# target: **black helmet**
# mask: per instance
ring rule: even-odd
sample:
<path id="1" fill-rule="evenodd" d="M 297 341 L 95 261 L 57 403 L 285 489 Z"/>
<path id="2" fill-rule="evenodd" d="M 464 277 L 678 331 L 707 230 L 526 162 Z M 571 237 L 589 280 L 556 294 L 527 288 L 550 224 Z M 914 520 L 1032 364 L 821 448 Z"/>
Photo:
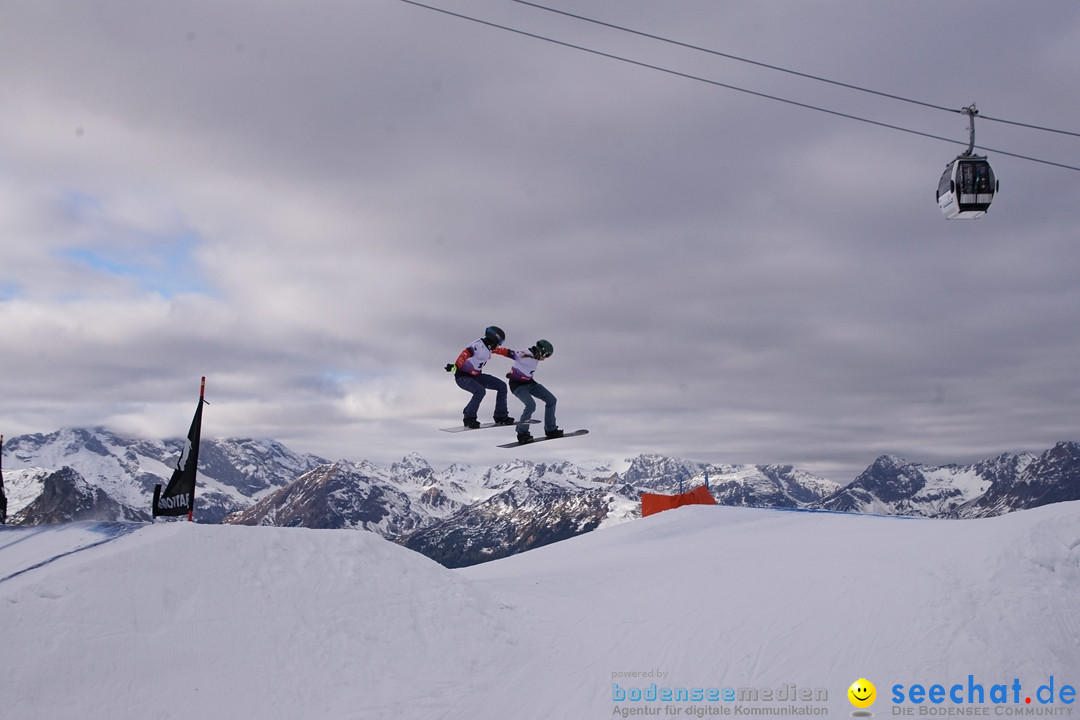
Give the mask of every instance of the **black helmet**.
<path id="1" fill-rule="evenodd" d="M 535 352 L 535 356 L 541 359 L 549 357 L 553 354 L 553 347 L 551 343 L 544 339 L 542 339 L 537 341 L 534 347 Z"/>
<path id="2" fill-rule="evenodd" d="M 501 345 L 505 340 L 505 334 L 503 330 L 496 326 L 488 326 L 485 331 L 484 341 L 487 346 L 492 349 Z"/>

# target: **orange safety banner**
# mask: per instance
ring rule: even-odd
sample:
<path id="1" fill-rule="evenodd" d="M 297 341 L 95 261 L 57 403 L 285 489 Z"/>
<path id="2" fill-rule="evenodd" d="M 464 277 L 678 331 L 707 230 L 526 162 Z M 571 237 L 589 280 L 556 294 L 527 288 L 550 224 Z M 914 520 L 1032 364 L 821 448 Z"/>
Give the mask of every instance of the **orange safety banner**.
<path id="1" fill-rule="evenodd" d="M 643 517 L 681 506 L 694 504 L 715 505 L 717 504 L 707 487 L 703 485 L 688 492 L 674 495 L 664 495 L 641 492 L 641 516 Z"/>

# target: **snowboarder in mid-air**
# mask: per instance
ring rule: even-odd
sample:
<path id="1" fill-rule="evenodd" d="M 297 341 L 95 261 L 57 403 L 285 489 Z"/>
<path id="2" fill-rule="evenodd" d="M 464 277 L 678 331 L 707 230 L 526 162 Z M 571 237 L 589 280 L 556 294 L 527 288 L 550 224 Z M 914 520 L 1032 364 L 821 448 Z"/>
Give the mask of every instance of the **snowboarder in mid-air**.
<path id="1" fill-rule="evenodd" d="M 511 371 L 508 375 L 510 390 L 525 406 L 516 429 L 518 442 L 524 444 L 531 443 L 534 439 L 529 431 L 529 422 L 536 407 L 536 398 L 545 403 L 544 420 L 545 437 L 550 438 L 558 438 L 564 435 L 563 431 L 557 427 L 555 413 L 557 398 L 534 378 L 539 362 L 553 355 L 553 346 L 549 341 L 542 339 L 527 350 L 512 350 L 500 348 L 501 352 L 513 361 Z"/>
<path id="2" fill-rule="evenodd" d="M 488 389 L 496 390 L 496 401 L 493 419 L 498 426 L 515 424 L 507 409 L 507 385 L 497 378 L 482 371 L 493 353 L 506 355 L 505 349 L 500 353 L 500 348 L 506 337 L 504 331 L 496 326 L 488 326 L 483 337 L 476 340 L 462 351 L 455 362 L 446 366 L 447 372 L 454 372 L 457 385 L 473 396 L 463 410 L 463 423 L 466 428 L 475 429 L 481 427 L 477 417 L 480 405 Z"/>

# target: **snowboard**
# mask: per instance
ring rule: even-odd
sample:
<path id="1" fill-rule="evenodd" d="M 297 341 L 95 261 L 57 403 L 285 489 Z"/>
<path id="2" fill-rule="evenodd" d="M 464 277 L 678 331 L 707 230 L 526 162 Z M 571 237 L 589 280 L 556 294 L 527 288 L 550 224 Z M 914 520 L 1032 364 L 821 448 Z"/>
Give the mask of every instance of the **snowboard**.
<path id="1" fill-rule="evenodd" d="M 554 440 L 579 436 L 588 434 L 589 430 L 584 429 L 571 432 L 567 432 L 562 436 L 558 438 L 549 438 L 545 436 L 539 436 L 534 438 L 533 441 L 525 443 L 516 442 L 498 445 L 501 448 L 510 448 L 533 444 L 550 440 Z"/>
<path id="2" fill-rule="evenodd" d="M 514 423 L 507 425 L 499 425 L 493 422 L 483 423 L 477 428 L 468 428 L 463 425 L 449 428 L 440 428 L 440 430 L 445 432 L 454 433 L 497 427 L 507 427 L 512 428 L 521 423 L 515 421 Z M 541 422 L 539 419 L 532 419 L 527 422 L 530 424 L 537 424 Z"/>

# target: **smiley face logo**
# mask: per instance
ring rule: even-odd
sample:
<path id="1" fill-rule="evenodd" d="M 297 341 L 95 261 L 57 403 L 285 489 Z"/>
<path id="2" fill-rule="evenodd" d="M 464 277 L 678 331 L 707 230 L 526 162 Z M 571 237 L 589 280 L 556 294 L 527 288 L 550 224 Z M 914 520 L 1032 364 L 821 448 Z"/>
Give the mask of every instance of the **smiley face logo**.
<path id="1" fill-rule="evenodd" d="M 863 709 L 867 708 L 873 704 L 876 698 L 876 688 L 872 683 L 864 678 L 860 678 L 851 685 L 848 690 L 848 697 L 853 706 Z"/>

